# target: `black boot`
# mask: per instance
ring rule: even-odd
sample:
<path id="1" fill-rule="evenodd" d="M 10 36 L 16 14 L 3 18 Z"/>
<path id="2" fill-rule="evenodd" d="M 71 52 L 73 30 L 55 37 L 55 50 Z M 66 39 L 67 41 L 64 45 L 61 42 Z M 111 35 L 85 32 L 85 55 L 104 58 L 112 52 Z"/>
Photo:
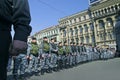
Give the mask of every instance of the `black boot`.
<path id="1" fill-rule="evenodd" d="M 18 80 L 18 75 L 13 75 L 13 80 Z"/>
<path id="2" fill-rule="evenodd" d="M 41 75 L 44 75 L 45 71 L 45 69 L 41 69 Z"/>

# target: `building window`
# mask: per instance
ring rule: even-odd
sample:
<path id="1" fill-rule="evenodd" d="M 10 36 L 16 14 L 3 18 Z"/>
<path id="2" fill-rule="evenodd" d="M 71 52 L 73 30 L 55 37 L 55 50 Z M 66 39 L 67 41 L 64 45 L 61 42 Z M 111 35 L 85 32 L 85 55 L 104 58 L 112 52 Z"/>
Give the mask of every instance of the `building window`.
<path id="1" fill-rule="evenodd" d="M 107 26 L 113 26 L 113 22 L 111 18 L 108 18 L 107 21 Z"/>
<path id="2" fill-rule="evenodd" d="M 99 23 L 99 27 L 100 29 L 104 28 L 104 24 L 103 20 L 100 20 Z"/>
<path id="3" fill-rule="evenodd" d="M 86 36 L 86 43 L 89 44 L 89 36 Z"/>
<path id="4" fill-rule="evenodd" d="M 75 29 L 75 33 L 77 36 L 78 33 L 78 29 L 76 27 Z"/>
<path id="5" fill-rule="evenodd" d="M 118 7 L 119 6 L 115 5 L 115 9 L 117 12 L 118 8 Z"/>
<path id="6" fill-rule="evenodd" d="M 98 16 L 98 12 L 95 12 L 96 16 Z"/>
<path id="7" fill-rule="evenodd" d="M 83 33 L 83 29 L 82 26 L 78 29 L 80 29 L 80 33 Z"/>
<path id="8" fill-rule="evenodd" d="M 83 16 L 83 19 L 86 20 L 86 16 Z"/>
<path id="9" fill-rule="evenodd" d="M 114 11 L 114 7 L 112 5 L 111 10 Z"/>
<path id="10" fill-rule="evenodd" d="M 79 22 L 81 22 L 81 17 L 79 17 Z"/>
<path id="11" fill-rule="evenodd" d="M 103 34 L 100 34 L 100 38 L 101 42 L 103 39 L 104 41 Z"/>
<path id="12" fill-rule="evenodd" d="M 105 13 L 107 13 L 107 9 L 104 9 Z"/>
<path id="13" fill-rule="evenodd" d="M 88 32 L 88 28 L 86 24 L 84 26 L 85 32 Z"/>
<path id="14" fill-rule="evenodd" d="M 100 13 L 102 12 L 98 11 L 98 16 L 102 14 Z"/>
<path id="15" fill-rule="evenodd" d="M 76 38 L 76 42 L 78 45 L 79 41 L 79 40 L 80 39 Z"/>
<path id="16" fill-rule="evenodd" d="M 93 27 L 94 27 L 92 23 L 90 23 L 90 30 L 93 31 Z"/>
<path id="17" fill-rule="evenodd" d="M 74 22 L 76 23 L 77 22 L 75 17 Z"/>
<path id="18" fill-rule="evenodd" d="M 108 13 L 110 13 L 111 12 L 109 7 L 108 9 Z"/>
<path id="19" fill-rule="evenodd" d="M 81 43 L 84 43 L 84 37 L 81 37 L 80 39 Z"/>
<path id="20" fill-rule="evenodd" d="M 66 37 L 66 30 L 64 30 L 63 33 L 64 35 L 62 36 Z"/>
<path id="21" fill-rule="evenodd" d="M 101 10 L 101 14 L 104 14 L 104 10 Z"/>
<path id="22" fill-rule="evenodd" d="M 71 42 L 74 42 L 74 39 L 71 39 Z"/>
<path id="23" fill-rule="evenodd" d="M 71 29 L 70 28 L 70 32 L 73 37 L 73 30 Z"/>

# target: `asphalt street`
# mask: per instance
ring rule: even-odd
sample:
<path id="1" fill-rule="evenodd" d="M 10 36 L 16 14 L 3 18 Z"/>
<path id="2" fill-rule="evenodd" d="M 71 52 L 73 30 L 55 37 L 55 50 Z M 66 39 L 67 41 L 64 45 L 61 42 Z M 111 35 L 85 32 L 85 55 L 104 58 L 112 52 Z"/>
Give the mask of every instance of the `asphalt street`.
<path id="1" fill-rule="evenodd" d="M 81 64 L 73 68 L 67 69 L 62 70 L 58 72 L 48 73 L 44 74 L 46 75 L 37 76 L 33 76 L 27 80 L 120 80 L 120 58 L 114 58 L 116 59 L 112 59 L 104 61 L 103 60 L 90 62 L 89 63 Z M 9 74 L 8 76 L 10 77 Z"/>

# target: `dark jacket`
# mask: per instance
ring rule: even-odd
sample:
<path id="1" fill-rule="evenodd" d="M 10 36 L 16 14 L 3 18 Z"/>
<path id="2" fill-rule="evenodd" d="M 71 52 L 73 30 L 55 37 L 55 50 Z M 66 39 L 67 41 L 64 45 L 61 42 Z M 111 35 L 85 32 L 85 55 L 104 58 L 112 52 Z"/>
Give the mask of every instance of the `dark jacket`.
<path id="1" fill-rule="evenodd" d="M 31 20 L 30 12 L 29 9 L 28 0 L 0 0 L 0 29 L 1 31 L 6 30 L 4 31 L 9 31 L 11 30 L 11 26 L 12 24 L 15 32 L 14 39 L 15 40 L 27 41 L 27 38 L 30 34 L 31 30 L 31 26 L 29 25 Z"/>

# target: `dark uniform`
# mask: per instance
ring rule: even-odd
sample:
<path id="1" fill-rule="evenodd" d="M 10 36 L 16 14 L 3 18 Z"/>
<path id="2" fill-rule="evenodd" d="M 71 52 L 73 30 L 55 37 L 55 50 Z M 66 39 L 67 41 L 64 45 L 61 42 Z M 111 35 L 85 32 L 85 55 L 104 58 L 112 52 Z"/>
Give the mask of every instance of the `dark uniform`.
<path id="1" fill-rule="evenodd" d="M 72 44 L 74 44 L 73 47 L 73 65 L 76 65 L 77 63 L 77 49 L 75 43 Z"/>
<path id="2" fill-rule="evenodd" d="M 50 52 L 52 56 L 51 57 L 51 63 L 53 67 L 53 70 L 56 71 L 57 69 L 57 59 L 58 49 L 57 44 L 56 44 L 53 42 L 51 42 L 50 45 Z"/>
<path id="3" fill-rule="evenodd" d="M 58 69 L 62 69 L 63 67 L 63 54 L 64 50 L 62 45 L 59 45 L 62 43 L 59 43 L 58 50 Z"/>
<path id="4" fill-rule="evenodd" d="M 0 54 L 1 52 L 0 57 L 0 80 L 6 80 L 7 76 L 7 69 L 6 71 L 8 60 L 8 55 L 9 51 L 8 53 L 9 46 L 11 42 L 11 39 L 12 41 L 10 30 L 11 32 L 11 27 L 12 23 L 15 31 L 15 33 L 14 40 L 27 41 L 27 37 L 28 37 L 31 31 L 31 27 L 29 25 L 31 19 L 29 10 L 28 1 L 29 0 L 1 0 L 0 3 Z"/>

